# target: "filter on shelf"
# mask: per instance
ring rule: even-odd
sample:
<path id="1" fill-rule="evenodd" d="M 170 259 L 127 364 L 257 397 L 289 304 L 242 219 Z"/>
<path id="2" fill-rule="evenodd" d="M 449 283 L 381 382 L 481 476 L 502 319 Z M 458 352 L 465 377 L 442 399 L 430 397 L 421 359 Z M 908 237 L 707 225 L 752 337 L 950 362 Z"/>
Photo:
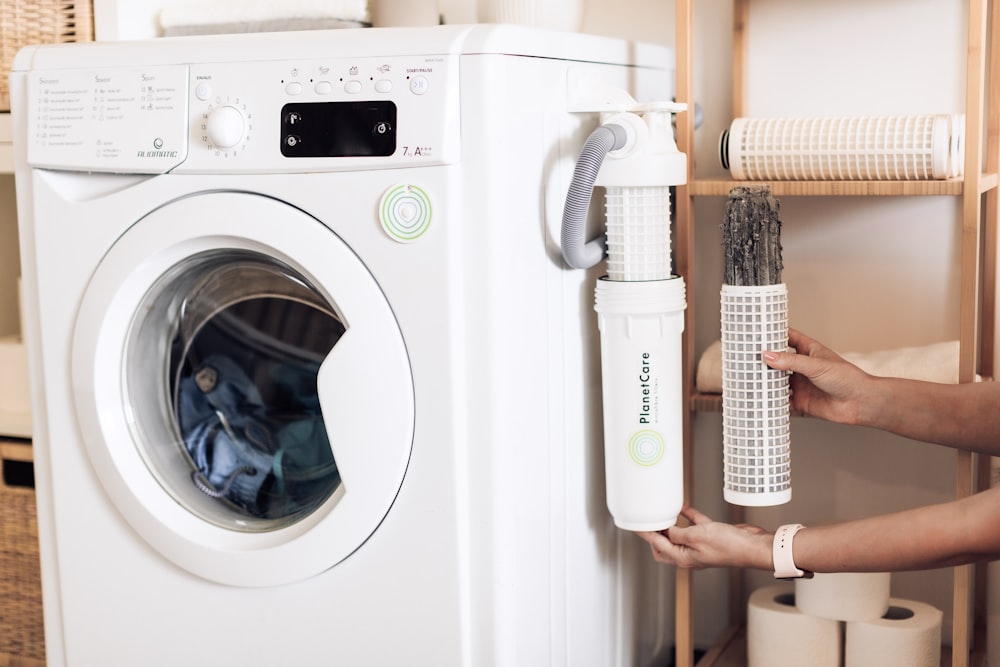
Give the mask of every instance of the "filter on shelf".
<path id="1" fill-rule="evenodd" d="M 734 178 L 742 180 L 929 180 L 959 177 L 963 174 L 965 117 L 961 115 L 933 115 L 791 118 L 736 118 L 720 138 L 720 156 L 723 167 L 729 169 Z"/>
<path id="2" fill-rule="evenodd" d="M 789 383 L 787 373 L 769 368 L 762 359 L 763 351 L 787 349 L 788 315 L 788 295 L 786 285 L 780 281 L 782 267 L 778 205 L 767 187 L 738 187 L 731 190 L 723 232 L 725 251 L 725 280 L 721 292 L 724 499 L 728 502 L 748 506 L 767 506 L 785 503 L 791 499 L 789 408 Z"/>

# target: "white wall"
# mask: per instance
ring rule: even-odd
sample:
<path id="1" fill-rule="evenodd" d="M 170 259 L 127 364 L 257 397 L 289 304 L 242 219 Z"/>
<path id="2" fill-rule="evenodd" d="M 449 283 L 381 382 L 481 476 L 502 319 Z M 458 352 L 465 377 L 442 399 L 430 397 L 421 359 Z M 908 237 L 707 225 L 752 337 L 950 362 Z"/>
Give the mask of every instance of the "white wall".
<path id="1" fill-rule="evenodd" d="M 957 338 L 960 205 L 956 198 L 783 198 L 781 202 L 786 283 L 790 292 L 791 324 L 843 351 L 863 351 Z M 963 108 L 965 4 L 943 0 L 844 0 L 824 3 L 787 0 L 753 0 L 750 25 L 749 113 L 756 115 L 853 115 L 958 112 Z M 861 429 L 850 429 L 806 419 L 793 420 L 793 501 L 784 507 L 749 511 L 749 519 L 771 528 L 791 520 L 809 523 L 845 519 L 946 500 L 952 496 L 954 455 L 947 450 Z M 701 0 L 696 3 L 695 95 L 705 110 L 705 124 L 697 131 L 695 158 L 699 176 L 723 176 L 716 155 L 717 138 L 730 122 L 731 1 Z M 721 272 L 719 225 L 725 210 L 722 198 L 703 198 L 696 202 L 698 282 L 693 286 L 698 350 L 718 337 L 718 294 Z M 586 0 L 583 31 L 672 45 L 674 40 L 674 3 L 654 0 Z M 721 499 L 721 417 L 702 413 L 695 420 L 697 463 L 695 498 L 702 510 L 722 518 L 727 511 Z M 99 38 L 142 37 L 155 35 L 155 12 L 171 0 L 95 0 Z M 702 644 L 710 643 L 725 623 L 725 576 L 718 571 L 696 575 L 696 639 Z M 894 574 L 892 595 L 920 599 L 941 607 L 950 618 L 950 572 Z M 442 13 L 449 24 L 475 21 L 475 0 L 439 0 Z M 764 575 L 751 577 L 755 585 L 769 580 Z"/>

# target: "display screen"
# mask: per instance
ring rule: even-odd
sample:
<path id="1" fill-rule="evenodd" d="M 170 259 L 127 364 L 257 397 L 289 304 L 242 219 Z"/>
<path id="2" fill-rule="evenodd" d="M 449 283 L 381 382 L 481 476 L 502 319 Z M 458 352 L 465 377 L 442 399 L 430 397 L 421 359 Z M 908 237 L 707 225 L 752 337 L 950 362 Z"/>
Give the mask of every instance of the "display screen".
<path id="1" fill-rule="evenodd" d="M 281 110 L 281 154 L 291 158 L 389 156 L 396 151 L 396 105 L 390 101 L 354 101 L 348 102 L 288 103 Z"/>

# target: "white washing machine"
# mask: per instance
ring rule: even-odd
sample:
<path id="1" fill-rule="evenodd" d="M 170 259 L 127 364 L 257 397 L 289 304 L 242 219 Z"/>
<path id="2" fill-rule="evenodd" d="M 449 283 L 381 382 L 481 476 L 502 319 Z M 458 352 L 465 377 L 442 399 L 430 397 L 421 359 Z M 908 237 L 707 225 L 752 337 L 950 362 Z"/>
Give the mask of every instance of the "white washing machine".
<path id="1" fill-rule="evenodd" d="M 670 52 L 613 40 L 501 26 L 287 33 L 42 47 L 21 51 L 12 76 L 17 191 L 32 389 L 48 665 L 248 665 L 595 666 L 648 664 L 667 654 L 672 621 L 669 586 L 634 536 L 616 531 L 604 505 L 597 333 L 592 306 L 593 273 L 564 269 L 558 247 L 560 210 L 573 163 L 597 114 L 572 112 L 604 86 L 628 89 L 640 99 L 668 99 L 672 84 Z"/>

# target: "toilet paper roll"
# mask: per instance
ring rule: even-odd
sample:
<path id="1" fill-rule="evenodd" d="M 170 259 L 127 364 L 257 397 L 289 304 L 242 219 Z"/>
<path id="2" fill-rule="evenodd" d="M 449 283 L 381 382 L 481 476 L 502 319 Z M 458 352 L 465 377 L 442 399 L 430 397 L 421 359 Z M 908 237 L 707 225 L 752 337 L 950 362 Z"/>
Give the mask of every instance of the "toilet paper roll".
<path id="1" fill-rule="evenodd" d="M 860 621 L 880 618 L 889 609 L 890 589 L 890 573 L 818 573 L 811 579 L 797 579 L 795 585 L 796 605 L 801 612 L 810 615 L 840 621 Z"/>
<path id="2" fill-rule="evenodd" d="M 748 604 L 747 625 L 747 667 L 839 667 L 841 660 L 841 624 L 837 621 L 806 615 L 797 609 L 795 603 L 794 588 L 792 584 L 779 584 L 758 589 L 751 594 Z"/>
<path id="3" fill-rule="evenodd" d="M 892 598 L 887 612 L 877 620 L 850 622 L 846 624 L 845 657 L 845 667 L 939 667 L 941 658 L 941 629 L 943 614 L 937 608 L 921 602 Z"/>

